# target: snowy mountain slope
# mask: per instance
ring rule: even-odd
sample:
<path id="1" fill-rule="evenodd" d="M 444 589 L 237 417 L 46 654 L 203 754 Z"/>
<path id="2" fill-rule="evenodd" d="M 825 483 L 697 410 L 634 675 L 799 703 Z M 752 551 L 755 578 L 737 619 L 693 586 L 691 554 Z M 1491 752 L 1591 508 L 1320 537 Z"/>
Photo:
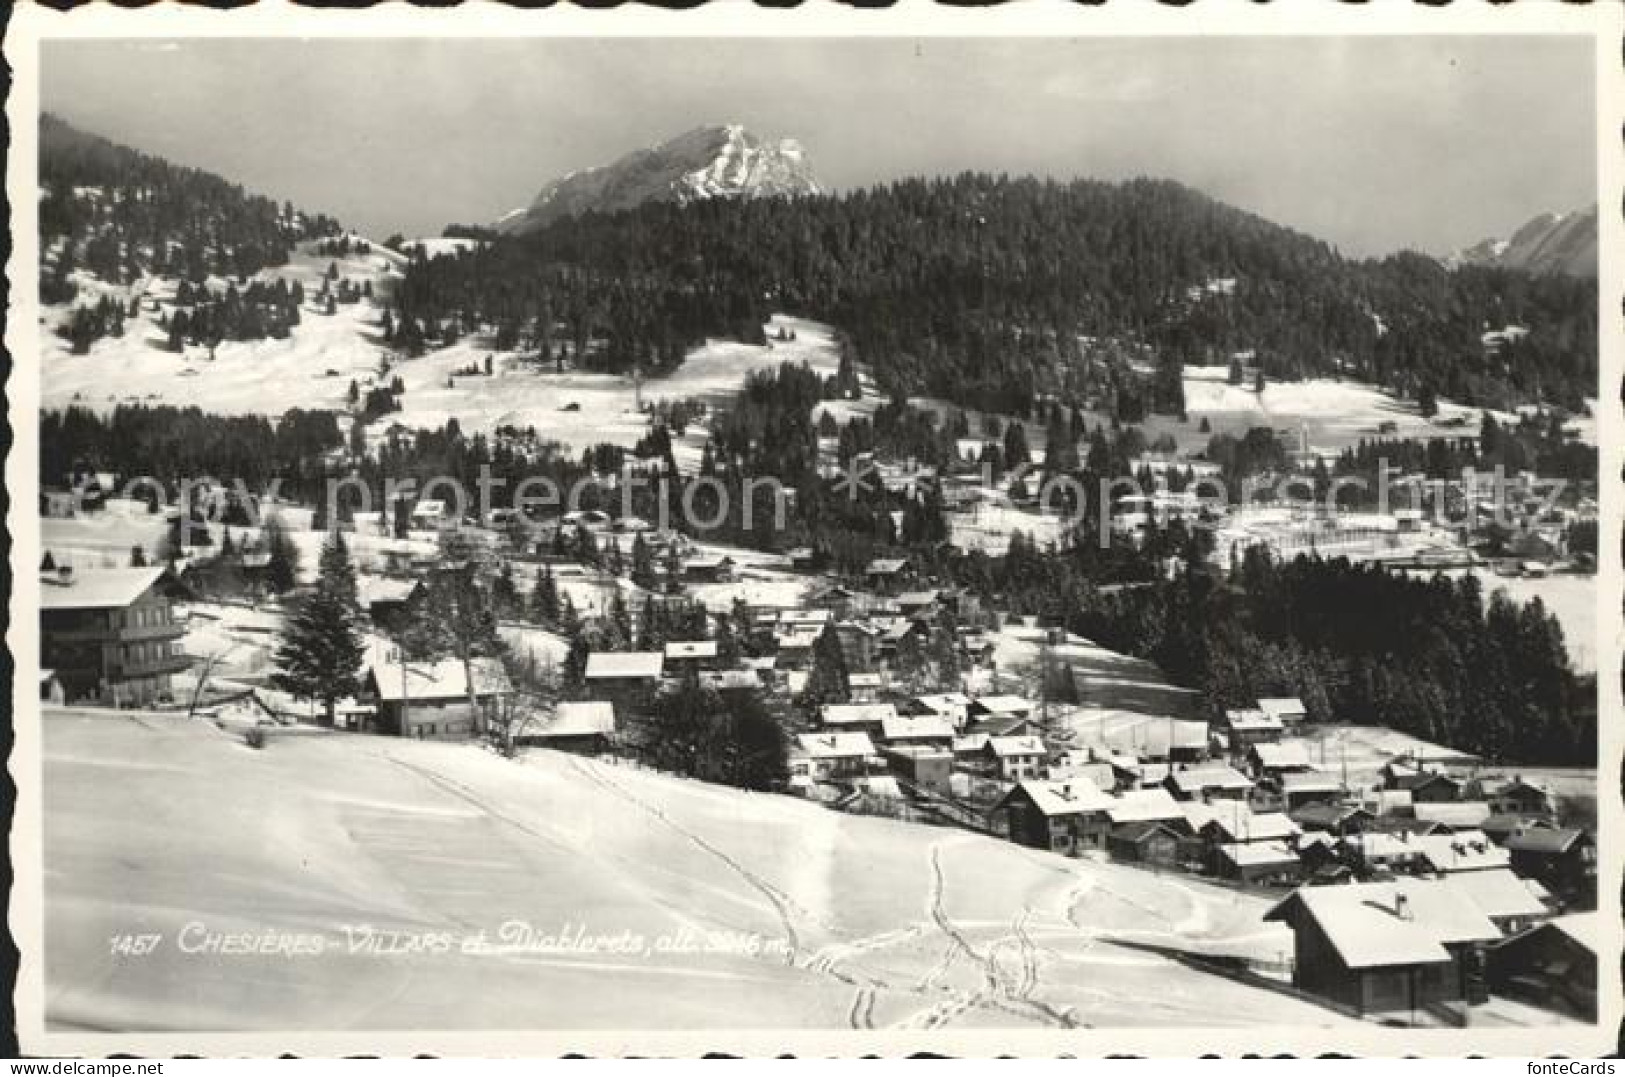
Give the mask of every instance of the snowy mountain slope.
<path id="1" fill-rule="evenodd" d="M 837 814 L 792 798 L 747 793 L 542 751 L 513 763 L 474 747 L 337 734 L 281 735 L 260 752 L 206 723 L 150 714 L 51 711 L 44 723 L 47 1025 L 54 1029 L 437 1029 L 1031 1027 L 1202 1025 L 1328 1025 L 1341 1020 L 1330 1011 L 1195 971 L 1157 955 L 1112 944 L 1113 938 L 1275 958 L 1292 945 L 1284 929 L 1261 922 L 1265 901 L 1187 878 L 1053 856 L 964 832 Z M 209 934 L 302 940 L 298 957 L 196 952 Z M 110 935 L 155 932 L 161 941 L 144 957 L 110 953 Z"/>
<path id="2" fill-rule="evenodd" d="M 1594 278 L 1598 272 L 1598 231 L 1597 206 L 1565 214 L 1543 214 L 1526 223 L 1509 238 L 1485 240 L 1452 256 L 1453 264 L 1496 266 L 1539 274 L 1560 273 Z"/>
<path id="3" fill-rule="evenodd" d="M 608 212 L 627 209 L 648 201 L 673 201 L 681 203 L 714 198 L 750 198 L 794 196 L 822 193 L 802 146 L 793 139 L 764 140 L 737 125 L 699 127 L 653 148 L 636 150 L 610 164 L 568 174 L 547 184 L 529 206 L 513 211 L 492 226 L 509 234 L 525 233 L 560 218 L 589 211 Z"/>

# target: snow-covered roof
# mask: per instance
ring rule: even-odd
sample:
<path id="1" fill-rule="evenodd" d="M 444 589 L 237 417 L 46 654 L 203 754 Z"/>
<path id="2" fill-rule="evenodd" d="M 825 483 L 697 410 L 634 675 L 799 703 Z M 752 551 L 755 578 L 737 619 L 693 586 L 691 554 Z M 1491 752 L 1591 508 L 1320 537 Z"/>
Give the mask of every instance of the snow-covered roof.
<path id="1" fill-rule="evenodd" d="M 363 576 L 357 580 L 358 599 L 364 605 L 380 602 L 402 602 L 408 599 L 419 586 L 419 581 L 415 579 L 402 579 L 389 577 Z"/>
<path id="2" fill-rule="evenodd" d="M 1283 790 L 1288 793 L 1311 793 L 1316 792 L 1341 793 L 1342 785 L 1338 777 L 1329 773 L 1309 771 L 1284 775 L 1282 781 Z"/>
<path id="3" fill-rule="evenodd" d="M 1480 801 L 1460 801 L 1437 803 L 1417 802 L 1413 804 L 1413 811 L 1417 819 L 1429 822 L 1434 822 L 1455 828 L 1479 828 L 1490 815 L 1490 805 Z"/>
<path id="4" fill-rule="evenodd" d="M 429 661 L 409 661 L 403 666 L 397 658 L 375 656 L 371 669 L 381 701 L 461 700 L 467 698 L 469 685 L 463 662 L 455 657 Z M 468 663 L 473 675 L 474 693 L 478 698 L 511 693 L 511 685 L 499 660 L 492 658 L 477 658 Z"/>
<path id="5" fill-rule="evenodd" d="M 988 739 L 987 746 L 997 758 L 1005 758 L 1040 755 L 1045 754 L 1045 748 L 1040 738 L 1033 736 L 995 736 Z"/>
<path id="6" fill-rule="evenodd" d="M 1022 697 L 1013 695 L 991 695 L 978 697 L 973 703 L 983 712 L 997 715 L 1030 713 L 1034 706 L 1032 702 Z"/>
<path id="7" fill-rule="evenodd" d="M 706 659 L 715 658 L 719 652 L 716 640 L 697 640 L 695 641 L 674 641 L 665 643 L 664 653 L 665 659 Z"/>
<path id="8" fill-rule="evenodd" d="M 889 741 L 917 739 L 932 739 L 951 740 L 954 736 L 954 727 L 949 720 L 938 714 L 908 716 L 897 715 L 883 720 L 883 738 Z"/>
<path id="9" fill-rule="evenodd" d="M 1355 969 L 1417 964 L 1443 964 L 1452 960 L 1445 944 L 1498 940 L 1501 932 L 1466 894 L 1437 880 L 1401 879 L 1387 882 L 1301 887 L 1264 915 L 1267 922 L 1284 920 L 1289 906 L 1300 905 L 1317 924 L 1347 966 Z"/>
<path id="10" fill-rule="evenodd" d="M 849 703 L 845 704 L 827 704 L 822 707 L 820 714 L 823 725 L 848 725 L 873 723 L 882 725 L 897 718 L 896 707 L 890 703 Z"/>
<path id="11" fill-rule="evenodd" d="M 926 709 L 939 714 L 950 714 L 969 707 L 970 701 L 969 697 L 962 693 L 941 693 L 913 697 L 913 701 Z"/>
<path id="12" fill-rule="evenodd" d="M 908 563 L 906 559 L 900 558 L 883 558 L 871 561 L 865 569 L 865 573 L 871 575 L 877 574 L 886 575 L 893 574 L 902 570 Z"/>
<path id="13" fill-rule="evenodd" d="M 589 655 L 584 675 L 587 680 L 632 678 L 645 679 L 660 678 L 663 669 L 664 655 L 660 652 L 595 652 Z"/>
<path id="14" fill-rule="evenodd" d="M 605 701 L 565 701 L 557 705 L 553 719 L 535 732 L 540 736 L 577 736 L 614 733 L 615 729 L 615 716 L 612 703 Z"/>
<path id="15" fill-rule="evenodd" d="M 798 750 L 807 757 L 815 759 L 864 758 L 875 754 L 875 747 L 866 732 L 836 732 L 832 733 L 810 733 L 797 735 L 796 742 Z"/>
<path id="16" fill-rule="evenodd" d="M 1266 769 L 1309 768 L 1311 764 L 1305 748 L 1299 744 L 1257 744 L 1251 749 L 1261 766 Z"/>
<path id="17" fill-rule="evenodd" d="M 939 597 L 939 592 L 933 589 L 902 593 L 897 596 L 896 601 L 899 606 L 928 605 L 937 601 Z"/>
<path id="18" fill-rule="evenodd" d="M 1424 855 L 1436 871 L 1447 873 L 1470 871 L 1507 867 L 1510 863 L 1510 852 L 1490 840 L 1482 830 L 1474 829 L 1420 836 L 1415 839 L 1422 849 Z"/>
<path id="19" fill-rule="evenodd" d="M 1244 790 L 1252 787 L 1252 781 L 1229 766 L 1222 763 L 1173 771 L 1170 776 L 1177 788 L 1182 792 L 1194 795 L 1209 789 L 1232 790 Z"/>
<path id="20" fill-rule="evenodd" d="M 1304 704 L 1296 697 L 1271 697 L 1257 699 L 1258 709 L 1267 715 L 1281 721 L 1302 720 L 1307 714 Z"/>
<path id="21" fill-rule="evenodd" d="M 1238 804 L 1232 808 L 1218 804 L 1210 824 L 1225 838 L 1232 842 L 1247 843 L 1261 841 L 1282 840 L 1297 835 L 1301 828 L 1283 813 L 1254 813 L 1244 805 Z"/>
<path id="22" fill-rule="evenodd" d="M 1239 867 L 1247 867 L 1269 865 L 1297 865 L 1300 857 L 1283 841 L 1254 841 L 1250 842 L 1221 844 L 1216 848 L 1220 855 Z"/>
<path id="23" fill-rule="evenodd" d="M 162 567 L 98 569 L 74 573 L 65 580 L 59 575 L 45 574 L 40 579 L 40 609 L 45 610 L 112 609 L 128 607 L 155 585 L 165 571 Z"/>
<path id="24" fill-rule="evenodd" d="M 1089 782 L 1078 780 L 1024 780 L 1016 787 L 1027 795 L 1041 813 L 1048 817 L 1074 814 L 1105 812 L 1112 803 L 1112 798 Z"/>
<path id="25" fill-rule="evenodd" d="M 1283 730 L 1283 725 L 1280 719 L 1259 709 L 1233 709 L 1225 711 L 1227 726 L 1233 732 L 1241 733 L 1258 732 L 1279 732 Z"/>
<path id="26" fill-rule="evenodd" d="M 1544 900 L 1550 895 L 1538 882 L 1521 878 L 1505 867 L 1453 873 L 1446 876 L 1443 882 L 1465 896 L 1487 916 L 1492 918 L 1541 916 L 1551 911 Z"/>
<path id="27" fill-rule="evenodd" d="M 1126 791 L 1115 798 L 1108 810 L 1108 816 L 1113 824 L 1158 820 L 1176 820 L 1185 818 L 1179 805 L 1164 788 L 1151 788 Z"/>
<path id="28" fill-rule="evenodd" d="M 702 671 L 699 675 L 700 684 L 716 690 L 728 690 L 753 689 L 762 687 L 762 681 L 756 670 L 746 669 L 732 669 L 717 671 Z"/>

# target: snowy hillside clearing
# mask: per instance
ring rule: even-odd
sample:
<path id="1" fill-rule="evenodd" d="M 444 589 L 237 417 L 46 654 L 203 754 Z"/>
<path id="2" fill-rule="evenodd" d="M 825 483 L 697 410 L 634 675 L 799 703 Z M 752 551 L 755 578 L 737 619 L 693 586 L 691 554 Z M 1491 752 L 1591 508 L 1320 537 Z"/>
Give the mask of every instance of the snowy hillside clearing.
<path id="1" fill-rule="evenodd" d="M 787 797 L 749 794 L 541 751 L 516 764 L 474 747 L 357 736 L 277 737 L 260 752 L 206 723 L 156 715 L 52 710 L 44 715 L 47 1023 L 53 1029 L 361 1029 L 818 1028 L 1336 1024 L 1334 1013 L 1106 941 L 1114 938 L 1278 958 L 1291 944 L 1283 929 L 1261 923 L 1264 901 L 1179 877 L 1045 854 L 962 832 L 838 814 Z M 180 944 L 186 925 L 192 945 L 209 932 L 305 940 L 301 957 L 186 953 Z M 110 934 L 157 932 L 161 944 L 143 957 L 109 953 Z"/>

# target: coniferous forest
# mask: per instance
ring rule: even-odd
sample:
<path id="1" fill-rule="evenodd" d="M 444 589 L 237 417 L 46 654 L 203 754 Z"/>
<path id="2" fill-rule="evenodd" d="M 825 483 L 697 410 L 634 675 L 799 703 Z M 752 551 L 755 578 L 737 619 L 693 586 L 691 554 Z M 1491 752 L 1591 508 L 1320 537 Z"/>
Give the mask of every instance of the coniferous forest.
<path id="1" fill-rule="evenodd" d="M 905 181 L 837 197 L 647 205 L 614 215 L 587 214 L 473 251 L 415 261 L 398 296 L 398 318 L 432 337 L 445 326 L 486 324 L 550 359 L 566 354 L 604 369 L 660 373 L 708 333 L 758 341 L 768 312 L 782 311 L 830 321 L 848 334 L 855 360 L 872 369 L 883 391 L 931 394 L 990 409 L 1026 413 L 1041 395 L 1122 412 L 1123 397 L 1147 397 L 1154 411 L 1182 411 L 1178 378 L 1156 375 L 1181 363 L 1221 363 L 1248 351 L 1266 379 L 1346 375 L 1413 397 L 1499 407 L 1540 398 L 1576 410 L 1596 383 L 1596 282 L 1472 267 L 1451 270 L 1430 257 L 1406 253 L 1369 261 L 1348 260 L 1326 244 L 1165 181 L 1055 183 L 966 173 L 951 179 Z M 1509 325 L 1529 327 L 1529 335 L 1505 347 L 1486 348 L 1483 333 Z M 1151 377 L 1129 375 L 1133 358 L 1158 369 Z"/>
<path id="2" fill-rule="evenodd" d="M 48 113 L 39 124 L 40 240 L 47 258 L 41 281 L 42 302 L 70 302 L 76 294 L 70 276 L 79 267 L 110 283 L 126 283 L 146 271 L 201 283 L 210 275 L 243 279 L 265 267 L 283 265 L 297 241 L 338 233 L 339 224 L 327 216 L 303 214 L 291 205 L 246 193 L 242 187 L 210 173 L 178 166 L 80 131 Z"/>

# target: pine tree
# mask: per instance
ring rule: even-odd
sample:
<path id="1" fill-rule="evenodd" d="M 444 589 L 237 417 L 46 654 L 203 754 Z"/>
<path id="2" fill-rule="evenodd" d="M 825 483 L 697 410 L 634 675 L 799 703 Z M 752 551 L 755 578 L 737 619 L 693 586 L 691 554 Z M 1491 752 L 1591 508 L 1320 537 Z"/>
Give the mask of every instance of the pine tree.
<path id="1" fill-rule="evenodd" d="M 832 625 L 827 625 L 814 643 L 811 668 L 800 702 L 810 713 L 815 713 L 825 704 L 849 702 L 850 698 L 849 675 L 839 637 Z"/>
<path id="2" fill-rule="evenodd" d="M 531 618 L 534 622 L 549 626 L 559 625 L 560 619 L 560 600 L 556 582 L 550 565 L 544 564 L 538 574 L 531 601 Z"/>
<path id="3" fill-rule="evenodd" d="M 318 700 L 324 705 L 326 724 L 333 724 L 337 700 L 360 692 L 359 674 L 364 656 L 355 573 L 342 537 L 334 531 L 323 546 L 315 589 L 301 600 L 284 622 L 271 679 L 272 685 L 301 699 Z"/>
<path id="4" fill-rule="evenodd" d="M 631 551 L 631 582 L 644 590 L 654 591 L 658 585 L 655 571 L 653 551 L 640 534 L 635 534 Z"/>
<path id="5" fill-rule="evenodd" d="M 272 516 L 265 524 L 262 535 L 269 557 L 266 569 L 266 583 L 273 594 L 284 594 L 292 590 L 297 584 L 298 550 L 286 532 L 279 518 Z"/>

